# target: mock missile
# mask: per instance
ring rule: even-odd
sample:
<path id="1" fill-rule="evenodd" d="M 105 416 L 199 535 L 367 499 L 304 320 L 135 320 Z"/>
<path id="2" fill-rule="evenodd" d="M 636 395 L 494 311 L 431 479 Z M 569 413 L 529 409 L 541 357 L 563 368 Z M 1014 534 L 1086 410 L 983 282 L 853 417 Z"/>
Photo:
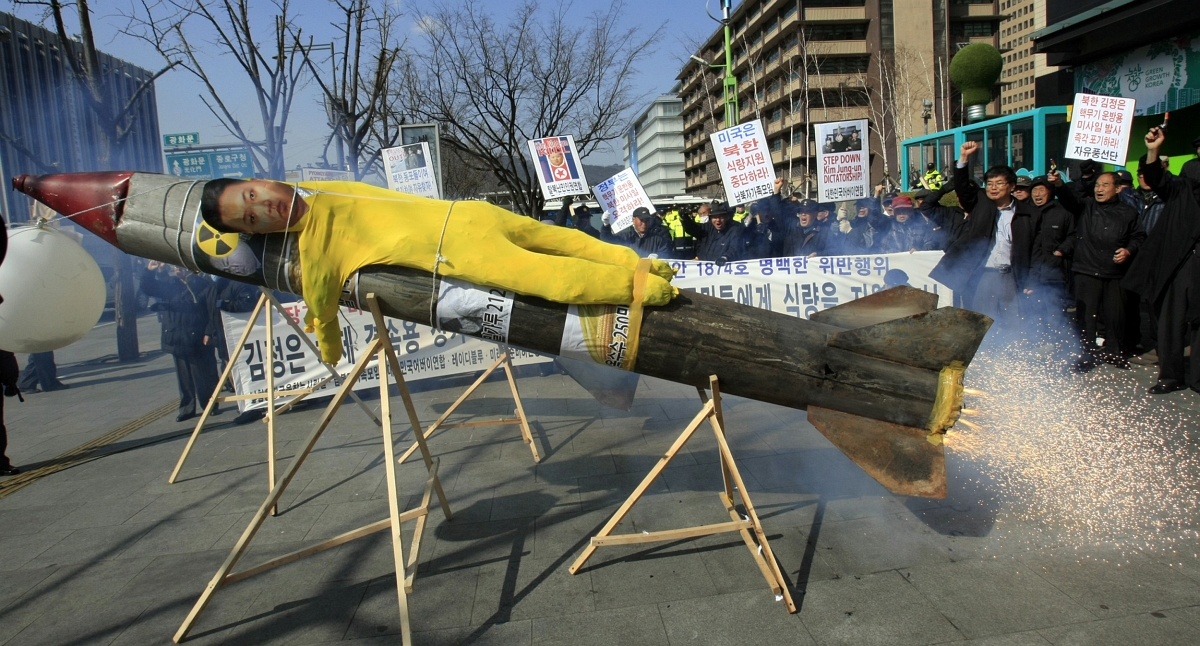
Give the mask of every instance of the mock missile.
<path id="1" fill-rule="evenodd" d="M 962 400 L 962 376 L 992 322 L 984 315 L 952 307 L 937 308 L 938 296 L 908 287 L 897 287 L 818 312 L 809 321 L 684 290 L 666 306 L 644 308 L 632 372 L 698 387 L 706 386 L 710 375 L 717 375 L 726 393 L 807 411 L 809 421 L 848 457 L 893 493 L 939 498 L 947 495 L 942 435 L 957 422 Z M 204 182 L 151 173 L 107 172 L 14 177 L 14 188 L 49 206 L 127 253 L 278 290 L 300 294 L 297 235 L 265 234 L 255 252 L 256 272 L 226 271 L 198 259 L 193 240 Z M 420 270 L 391 265 L 364 267 L 348 287 L 348 300 L 374 292 L 385 315 L 425 325 L 436 325 L 432 319 L 439 278 Z M 559 355 L 570 316 L 568 305 L 517 294 L 512 309 L 508 344 L 537 353 Z"/>

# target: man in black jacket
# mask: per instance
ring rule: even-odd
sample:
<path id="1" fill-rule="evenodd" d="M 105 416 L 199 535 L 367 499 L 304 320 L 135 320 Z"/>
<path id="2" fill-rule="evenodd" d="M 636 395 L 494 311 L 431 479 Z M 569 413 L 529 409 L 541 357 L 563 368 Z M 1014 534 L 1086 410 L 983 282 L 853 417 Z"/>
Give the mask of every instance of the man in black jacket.
<path id="1" fill-rule="evenodd" d="M 1063 206 L 1077 217 L 1075 236 L 1066 240 L 1065 249 L 1071 257 L 1078 321 L 1083 333 L 1084 356 L 1079 367 L 1085 369 L 1092 367 L 1092 358 L 1096 357 L 1119 367 L 1129 367 L 1125 353 L 1133 349 L 1124 347 L 1126 318 L 1124 294 L 1120 282 L 1146 237 L 1140 226 L 1138 211 L 1118 198 L 1116 173 L 1101 173 L 1096 178 L 1092 197 L 1079 201 L 1075 191 L 1065 185 L 1056 171 L 1046 177 L 1056 188 L 1056 193 Z M 1105 344 L 1102 351 L 1095 345 L 1099 323 L 1103 323 L 1105 330 Z"/>
<path id="2" fill-rule="evenodd" d="M 156 261 L 150 261 L 142 277 L 141 288 L 147 295 L 159 300 L 150 308 L 159 313 L 162 328 L 161 345 L 163 352 L 173 355 L 180 394 L 178 421 L 182 422 L 195 416 L 197 404 L 204 405 L 200 398 L 210 398 L 218 383 L 213 347 L 205 345 L 206 331 L 210 321 L 207 303 L 208 293 L 212 288 L 212 281 L 205 277 L 194 275 L 179 267 L 167 267 Z M 212 414 L 219 414 L 219 409 L 215 407 Z"/>
<path id="3" fill-rule="evenodd" d="M 726 202 L 712 204 L 707 223 L 699 223 L 686 217 L 681 220 L 686 233 L 696 239 L 696 252 L 698 260 L 715 262 L 721 265 L 747 259 L 748 251 L 748 237 L 745 227 L 732 219 L 732 211 Z"/>
<path id="4" fill-rule="evenodd" d="M 1075 233 L 1075 216 L 1054 198 L 1053 187 L 1044 175 L 1031 180 L 1031 199 L 1038 210 L 1035 229 L 1036 233 L 1031 259 L 1031 272 L 1033 279 L 1027 289 L 1034 315 L 1040 320 L 1044 331 L 1054 334 L 1064 332 L 1065 303 L 1068 295 L 1069 253 L 1067 241 L 1073 238 Z"/>
<path id="5" fill-rule="evenodd" d="M 1158 152 L 1166 138 L 1159 128 L 1152 128 L 1146 136 L 1147 153 L 1140 166 L 1148 185 L 1165 203 L 1161 215 L 1122 284 L 1156 305 L 1158 318 L 1158 354 L 1160 369 L 1158 381 L 1149 390 L 1150 394 L 1164 394 L 1187 387 L 1200 391 L 1200 318 L 1200 294 L 1195 293 L 1200 286 L 1200 238 L 1200 162 L 1193 160 L 1184 165 L 1180 177 L 1174 177 L 1158 164 Z M 1189 345 L 1193 348 L 1190 359 L 1185 361 L 1184 348 Z"/>
<path id="6" fill-rule="evenodd" d="M 19 475 L 20 470 L 12 465 L 6 454 L 7 446 L 7 432 L 4 422 L 3 414 L 5 397 L 20 396 L 20 391 L 17 384 L 19 372 L 19 368 L 15 355 L 11 352 L 0 350 L 0 387 L 3 391 L 0 395 L 0 476 Z M 0 225 L 4 224 L 0 219 Z"/>
<path id="7" fill-rule="evenodd" d="M 639 207 L 634 210 L 631 226 L 616 233 L 612 233 L 611 222 L 606 214 L 600 238 L 606 242 L 632 248 L 641 258 L 672 259 L 674 247 L 667 229 L 662 225 L 658 216 L 646 207 Z"/>
<path id="8" fill-rule="evenodd" d="M 986 172 L 984 194 L 970 181 L 968 167 L 969 157 L 979 149 L 979 142 L 967 141 L 960 148 L 960 156 L 954 171 L 954 187 L 960 203 L 968 215 L 949 244 L 942 259 L 930 273 L 930 277 L 950 287 L 967 308 L 991 316 L 1000 327 L 1014 327 L 1019 318 L 1017 293 L 1029 286 L 1036 216 L 1032 204 L 1019 202 L 1011 196 L 1017 180 L 1014 172 L 1009 166 L 994 166 Z"/>
<path id="9" fill-rule="evenodd" d="M 214 276 L 213 286 L 207 291 L 205 302 L 209 319 L 203 340 L 205 346 L 214 347 L 223 367 L 229 359 L 222 315 L 222 311 L 233 313 L 248 312 L 253 310 L 261 293 L 258 289 L 244 283 Z M 226 388 L 231 388 L 227 383 Z"/>

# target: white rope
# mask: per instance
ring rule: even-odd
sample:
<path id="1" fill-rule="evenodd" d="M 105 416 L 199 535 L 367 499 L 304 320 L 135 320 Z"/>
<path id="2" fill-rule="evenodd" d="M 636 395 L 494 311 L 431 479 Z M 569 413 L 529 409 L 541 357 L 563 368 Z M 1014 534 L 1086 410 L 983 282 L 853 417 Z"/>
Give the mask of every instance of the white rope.
<path id="1" fill-rule="evenodd" d="M 183 257 L 182 250 L 182 238 L 184 217 L 186 212 L 186 207 L 192 191 L 199 182 L 194 180 L 185 194 L 180 211 L 177 228 L 176 250 L 181 266 L 188 267 Z M 198 266 L 195 260 L 193 251 L 192 265 L 191 270 L 199 272 Z"/>
<path id="2" fill-rule="evenodd" d="M 445 217 L 439 240 L 432 272 L 431 291 L 430 320 L 430 327 L 434 329 L 438 329 L 438 322 L 436 316 L 436 307 L 438 300 L 438 270 L 440 263 L 446 260 L 441 254 L 446 230 L 447 230 L 449 218 L 456 201 L 451 201 Z"/>

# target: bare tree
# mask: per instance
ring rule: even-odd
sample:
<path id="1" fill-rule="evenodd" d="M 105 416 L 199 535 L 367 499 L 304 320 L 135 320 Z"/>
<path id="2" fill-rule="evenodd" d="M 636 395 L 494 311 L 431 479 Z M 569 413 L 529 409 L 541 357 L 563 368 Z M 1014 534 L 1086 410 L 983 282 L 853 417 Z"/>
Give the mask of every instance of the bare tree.
<path id="1" fill-rule="evenodd" d="M 332 0 L 338 11 L 338 20 L 332 23 L 338 34 L 338 40 L 330 44 L 330 69 L 313 60 L 314 47 L 307 46 L 296 36 L 296 49 L 303 54 L 304 62 L 319 86 L 337 148 L 338 168 L 351 170 L 358 181 L 375 170 L 382 171 L 381 150 L 398 144 L 403 116 L 390 105 L 389 96 L 392 72 L 400 55 L 401 45 L 396 40 L 396 22 L 399 16 L 390 3 L 372 3 L 367 0 Z"/>
<path id="2" fill-rule="evenodd" d="M 48 20 L 52 21 L 71 73 L 97 126 L 93 165 L 96 170 L 108 170 L 130 164 L 125 153 L 140 102 L 145 94 L 153 89 L 156 80 L 177 64 L 169 61 L 149 77 L 139 82 L 128 98 L 119 98 L 111 73 L 100 63 L 100 52 L 96 46 L 89 0 L 78 0 L 65 4 L 60 0 L 18 0 L 15 4 L 42 7 Z M 137 329 L 137 302 L 132 263 L 126 253 L 114 253 L 115 310 L 118 359 L 122 362 L 138 361 L 140 357 Z M 71 3 L 79 35 L 73 35 L 67 30 Z M 56 163 L 39 160 L 37 165 L 44 170 L 50 170 Z M 17 146 L 12 136 L 5 135 L 3 139 Z"/>
<path id="3" fill-rule="evenodd" d="M 515 209 L 529 215 L 538 213 L 544 202 L 527 151 L 527 140 L 552 135 L 574 135 L 580 159 L 623 133 L 628 111 L 645 97 L 635 95 L 631 82 L 662 28 L 649 34 L 636 27 L 626 29 L 619 26 L 619 18 L 624 12 L 620 2 L 588 17 L 583 28 L 568 23 L 569 6 L 543 12 L 530 0 L 510 11 L 512 19 L 501 25 L 475 0 L 467 0 L 460 5 L 435 4 L 419 21 L 424 46 L 406 56 L 404 79 L 397 87 L 396 98 L 412 118 L 441 123 L 444 146 L 462 151 L 465 164 L 494 173 L 503 188 L 511 193 Z"/>
<path id="4" fill-rule="evenodd" d="M 141 12 L 128 14 L 129 24 L 124 32 L 150 43 L 168 63 L 188 70 L 202 82 L 207 92 L 200 99 L 229 133 L 250 150 L 257 173 L 275 179 L 283 179 L 285 167 L 283 148 L 289 114 L 295 95 L 302 85 L 303 55 L 293 55 L 303 45 L 301 30 L 294 26 L 289 0 L 271 0 L 271 27 L 264 30 L 255 29 L 258 24 L 266 22 L 261 7 L 266 3 L 247 0 L 164 0 L 152 4 L 150 0 L 141 0 Z M 212 44 L 220 54 L 230 55 L 245 74 L 257 104 L 263 139 L 259 140 L 235 115 L 229 104 L 229 97 L 241 89 L 213 75 L 205 62 L 207 53 L 191 28 L 196 22 L 211 33 Z M 252 3 L 261 10 L 252 13 Z"/>

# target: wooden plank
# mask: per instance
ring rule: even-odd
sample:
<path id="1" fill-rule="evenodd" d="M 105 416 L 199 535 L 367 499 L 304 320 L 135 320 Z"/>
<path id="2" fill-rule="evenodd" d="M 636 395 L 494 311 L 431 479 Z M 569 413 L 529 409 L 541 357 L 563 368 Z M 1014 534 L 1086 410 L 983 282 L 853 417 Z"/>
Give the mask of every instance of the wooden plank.
<path id="1" fill-rule="evenodd" d="M 224 384 L 230 377 L 234 365 L 242 350 L 256 320 L 264 305 L 263 297 L 260 298 L 253 311 L 248 324 L 240 337 L 233 354 L 229 359 L 202 415 L 198 421 L 179 459 L 168 480 L 168 484 L 173 484 L 177 478 L 216 402 L 225 400 L 218 395 Z"/>
<path id="2" fill-rule="evenodd" d="M 243 571 L 227 575 L 224 579 L 222 585 L 227 585 L 253 576 L 317 553 L 333 548 L 362 537 L 388 529 L 392 520 L 388 518 L 339 535 L 317 544 L 284 555 Z"/>
<path id="3" fill-rule="evenodd" d="M 275 312 L 268 308 L 265 318 L 266 347 L 265 360 L 265 373 L 267 384 L 268 403 L 265 418 L 267 425 L 267 457 L 269 485 L 269 490 L 275 486 L 275 421 L 276 415 L 275 406 L 273 329 Z M 271 516 L 276 515 L 278 511 L 277 506 L 271 508 Z M 266 288 L 261 288 L 264 299 L 269 292 Z"/>
<path id="4" fill-rule="evenodd" d="M 628 534 L 601 536 L 591 538 L 591 545 L 596 547 L 668 541 L 678 540 L 709 535 L 742 531 L 753 526 L 750 520 L 740 520 L 700 526 L 653 532 L 644 532 L 640 534 Z"/>
<path id="5" fill-rule="evenodd" d="M 223 396 L 219 399 L 223 402 L 229 402 L 244 401 L 258 399 L 268 399 L 267 393 L 262 393 L 255 393 L 239 395 L 231 395 Z M 311 389 L 298 389 L 294 390 L 282 390 L 275 393 L 275 397 L 297 394 L 309 394 L 314 391 Z"/>
<path id="6" fill-rule="evenodd" d="M 444 424 L 438 427 L 442 429 L 472 427 L 492 426 L 513 425 L 518 425 L 522 423 L 520 419 L 511 419 L 482 420 Z M 428 438 L 428 434 L 425 436 Z"/>
<path id="7" fill-rule="evenodd" d="M 352 386 L 364 370 L 371 357 L 380 344 L 377 338 L 363 354 L 326 408 L 319 421 L 302 445 L 300 450 L 286 469 L 281 478 L 260 507 L 224 562 L 210 581 L 174 636 L 173 641 L 177 643 L 186 638 L 199 616 L 211 601 L 214 594 L 223 584 L 225 578 L 240 559 L 271 510 L 284 492 L 347 396 Z"/>
<path id="8" fill-rule="evenodd" d="M 523 406 L 521 398 L 516 382 L 511 362 L 510 351 L 506 349 L 503 355 L 505 372 L 515 404 L 519 420 L 524 441 L 528 444 L 534 459 L 535 463 L 540 463 L 541 459 L 536 446 Z"/>
<path id="9" fill-rule="evenodd" d="M 419 562 L 421 545 L 428 515 L 427 515 L 435 483 L 438 481 L 439 459 L 435 457 L 434 466 L 427 480 L 421 503 L 416 509 L 425 512 L 418 518 L 409 552 L 408 574 L 405 580 L 406 591 L 412 592 L 415 576 Z"/>
<path id="10" fill-rule="evenodd" d="M 613 530 L 620 522 L 653 482 L 691 437 L 704 420 L 712 412 L 712 403 L 708 402 L 683 431 L 664 455 L 603 527 L 597 537 L 609 536 Z M 576 574 L 591 556 L 597 547 L 590 543 L 568 570 L 572 574 Z"/>
<path id="11" fill-rule="evenodd" d="M 401 644 L 412 645 L 412 636 L 406 587 L 406 576 L 397 488 L 396 463 L 391 425 L 390 397 L 386 369 L 387 364 L 384 346 L 390 346 L 390 338 L 388 343 L 377 343 L 380 384 L 380 415 L 382 427 L 386 481 L 388 488 L 387 494 L 390 520 L 390 527 L 396 585 L 398 596 L 398 606 L 401 623 Z M 396 374 L 397 383 L 403 380 L 403 374 Z M 372 299 L 372 311 L 378 313 L 378 308 L 374 304 Z M 380 325 L 377 330 L 386 331 L 386 326 Z M 377 339 L 387 338 L 381 334 Z"/>

